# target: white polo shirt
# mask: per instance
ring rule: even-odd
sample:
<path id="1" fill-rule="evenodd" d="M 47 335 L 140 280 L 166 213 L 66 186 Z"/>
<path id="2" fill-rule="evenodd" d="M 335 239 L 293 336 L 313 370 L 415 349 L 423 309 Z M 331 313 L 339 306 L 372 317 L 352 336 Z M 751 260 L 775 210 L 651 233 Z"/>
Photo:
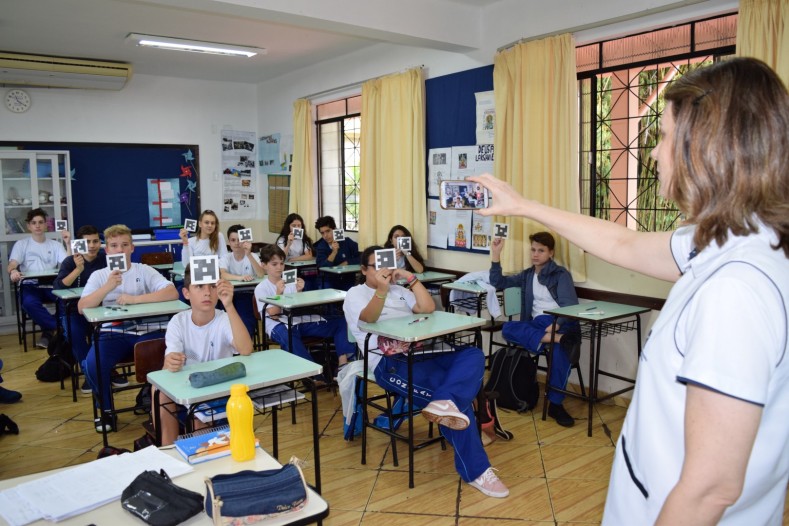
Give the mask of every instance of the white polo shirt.
<path id="1" fill-rule="evenodd" d="M 691 259 L 693 227 L 682 227 L 672 236 L 671 249 L 682 276 L 673 288 L 651 332 L 641 357 L 634 394 L 617 446 L 603 521 L 604 525 L 651 524 L 655 521 L 670 491 L 677 484 L 684 460 L 684 418 L 687 384 L 692 383 L 762 407 L 763 414 L 748 464 L 742 496 L 723 515 L 720 525 L 781 525 L 789 471 L 789 308 L 789 261 L 782 251 L 770 248 L 777 243 L 777 235 L 763 227 L 760 233 L 744 237 L 730 236 L 723 247 L 712 244 Z"/>
<path id="2" fill-rule="evenodd" d="M 166 354 L 174 352 L 182 352 L 186 354 L 187 363 L 198 363 L 234 356 L 232 329 L 229 318 L 226 312 L 216 309 L 213 320 L 204 326 L 197 326 L 192 320 L 192 310 L 180 312 L 173 317 L 168 324 L 165 336 L 166 344 Z"/>

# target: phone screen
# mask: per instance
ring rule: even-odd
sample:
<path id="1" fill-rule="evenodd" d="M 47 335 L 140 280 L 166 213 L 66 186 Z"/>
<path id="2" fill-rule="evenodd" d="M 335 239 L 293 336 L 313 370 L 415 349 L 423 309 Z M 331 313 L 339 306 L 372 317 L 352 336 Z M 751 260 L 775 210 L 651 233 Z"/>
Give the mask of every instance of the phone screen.
<path id="1" fill-rule="evenodd" d="M 458 180 L 456 181 L 442 181 L 440 188 L 440 206 L 444 209 L 449 209 L 472 210 L 485 208 L 489 206 L 489 194 L 486 188 L 479 184 L 471 181 Z"/>

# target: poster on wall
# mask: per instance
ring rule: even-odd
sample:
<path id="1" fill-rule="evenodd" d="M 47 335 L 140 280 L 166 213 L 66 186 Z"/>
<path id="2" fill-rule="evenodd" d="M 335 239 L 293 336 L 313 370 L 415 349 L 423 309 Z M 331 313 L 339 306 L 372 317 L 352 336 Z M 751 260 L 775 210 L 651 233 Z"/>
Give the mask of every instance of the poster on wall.
<path id="1" fill-rule="evenodd" d="M 487 173 L 494 174 L 494 144 L 486 144 L 484 145 L 477 145 L 474 160 L 474 169 L 476 175 Z"/>
<path id="2" fill-rule="evenodd" d="M 475 159 L 477 150 L 477 146 L 453 146 L 451 149 L 451 163 L 450 178 L 453 180 L 461 180 L 476 174 L 476 163 Z"/>
<path id="3" fill-rule="evenodd" d="M 476 141 L 478 145 L 489 144 L 493 144 L 494 140 L 495 114 L 494 91 L 487 91 L 485 92 L 479 92 L 475 93 L 476 103 Z"/>
<path id="4" fill-rule="evenodd" d="M 148 196 L 149 224 L 150 227 L 163 227 L 181 224 L 180 182 L 178 178 L 173 178 L 169 179 L 147 179 Z"/>
<path id="5" fill-rule="evenodd" d="M 450 166 L 452 152 L 452 148 L 436 148 L 428 151 L 428 196 L 439 197 L 439 189 L 441 181 L 450 179 L 450 175 L 451 171 Z"/>
<path id="6" fill-rule="evenodd" d="M 259 149 L 259 173 L 264 174 L 273 173 L 279 171 L 279 162 L 281 137 L 279 133 L 259 137 L 258 141 Z"/>
<path id="7" fill-rule="evenodd" d="M 256 149 L 255 134 L 251 132 L 228 130 L 222 130 L 223 205 L 224 218 L 255 218 L 257 192 L 256 165 L 257 154 Z"/>
<path id="8" fill-rule="evenodd" d="M 472 212 L 471 241 L 470 248 L 478 250 L 490 251 L 492 217 L 480 215 Z"/>
<path id="9" fill-rule="evenodd" d="M 443 211 L 440 207 L 439 201 L 434 199 L 428 199 L 428 246 L 445 249 L 447 248 L 447 234 L 440 226 L 438 222 L 438 217 Z"/>

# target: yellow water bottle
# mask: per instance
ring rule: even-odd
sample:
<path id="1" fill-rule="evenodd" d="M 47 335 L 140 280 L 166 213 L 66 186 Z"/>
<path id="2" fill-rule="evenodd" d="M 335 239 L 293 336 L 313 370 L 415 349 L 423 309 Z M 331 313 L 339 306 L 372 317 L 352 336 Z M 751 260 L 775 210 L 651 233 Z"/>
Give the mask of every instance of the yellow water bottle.
<path id="1" fill-rule="evenodd" d="M 254 410 L 252 402 L 247 393 L 249 389 L 246 384 L 233 384 L 230 391 L 231 395 L 225 407 L 230 428 L 230 443 L 231 455 L 234 460 L 241 462 L 251 460 L 255 457 L 255 440 L 253 424 L 253 418 Z"/>

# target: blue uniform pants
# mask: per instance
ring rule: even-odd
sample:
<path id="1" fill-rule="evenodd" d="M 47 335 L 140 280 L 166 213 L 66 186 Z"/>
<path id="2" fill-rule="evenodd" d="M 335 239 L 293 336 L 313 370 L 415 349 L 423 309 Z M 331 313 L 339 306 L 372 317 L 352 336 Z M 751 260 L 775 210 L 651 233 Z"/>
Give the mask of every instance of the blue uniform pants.
<path id="1" fill-rule="evenodd" d="M 84 317 L 78 313 L 75 307 L 69 316 L 65 315 L 61 316 L 61 323 L 64 328 L 66 337 L 72 348 L 72 353 L 77 363 L 81 364 L 86 358 L 90 347 L 88 337 L 91 330 L 91 326 Z"/>
<path id="2" fill-rule="evenodd" d="M 20 292 L 22 296 L 22 307 L 30 318 L 45 331 L 55 331 L 57 323 L 55 318 L 44 305 L 45 302 L 55 302 L 57 299 L 49 288 L 41 288 L 36 285 L 30 285 L 24 284 L 21 288 Z"/>
<path id="3" fill-rule="evenodd" d="M 515 321 L 504 323 L 502 330 L 502 335 L 506 341 L 514 342 L 535 353 L 541 353 L 544 344 L 541 340 L 546 330 L 553 322 L 553 317 L 548 315 L 541 315 L 529 321 Z M 554 343 L 553 348 L 552 362 L 549 380 L 549 385 L 556 388 L 565 389 L 569 377 L 571 366 L 568 355 L 559 343 Z M 548 400 L 554 404 L 561 404 L 566 396 L 562 393 L 551 391 L 548 396 Z"/>
<path id="4" fill-rule="evenodd" d="M 454 430 L 439 425 L 440 432 L 453 447 L 456 470 L 465 482 L 471 482 L 477 478 L 491 466 L 482 444 L 472 403 L 475 399 L 482 385 L 485 363 L 484 353 L 479 349 L 472 346 L 443 353 L 416 357 L 413 366 L 413 399 L 415 408 L 422 408 L 434 400 L 451 400 L 469 418 L 470 424 L 465 430 Z M 386 390 L 407 398 L 407 362 L 403 355 L 382 358 L 375 370 L 376 382 Z"/>
<path id="5" fill-rule="evenodd" d="M 82 364 L 85 375 L 94 392 L 98 393 L 97 373 L 101 374 L 102 384 L 102 403 L 105 410 L 111 409 L 111 374 L 117 363 L 133 361 L 134 353 L 134 346 L 137 342 L 160 338 L 164 338 L 164 331 L 157 330 L 141 335 L 119 332 L 102 332 L 99 337 L 99 347 L 101 354 L 101 370 L 97 372 L 96 365 L 96 345 L 91 345 L 84 363 Z"/>
<path id="6" fill-rule="evenodd" d="M 233 304 L 238 314 L 248 331 L 251 338 L 253 337 L 257 323 L 253 306 L 254 296 L 253 292 L 249 291 L 234 291 Z M 218 304 L 221 305 L 221 300 Z"/>
<path id="7" fill-rule="evenodd" d="M 332 336 L 334 342 L 336 355 L 353 355 L 356 351 L 356 345 L 348 342 L 346 322 L 344 318 L 337 317 L 318 322 L 299 323 L 293 326 L 292 331 L 293 350 L 289 348 L 289 342 L 287 324 L 282 322 L 275 326 L 270 335 L 271 339 L 284 349 L 307 360 L 314 361 L 302 341 L 302 337 L 325 337 Z"/>

